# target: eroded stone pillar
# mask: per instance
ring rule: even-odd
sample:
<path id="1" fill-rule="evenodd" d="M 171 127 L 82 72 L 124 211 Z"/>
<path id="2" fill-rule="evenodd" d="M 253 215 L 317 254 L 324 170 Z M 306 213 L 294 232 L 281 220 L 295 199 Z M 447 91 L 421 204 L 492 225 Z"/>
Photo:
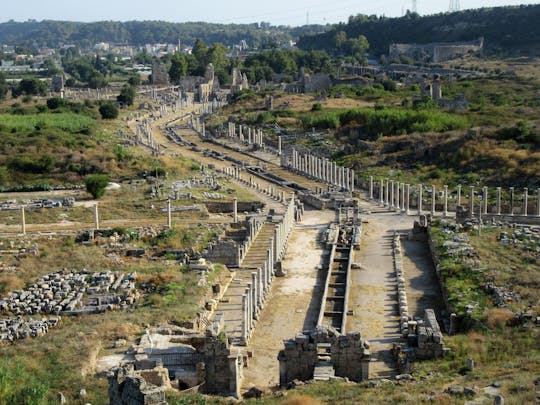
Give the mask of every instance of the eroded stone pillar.
<path id="1" fill-rule="evenodd" d="M 21 233 L 24 235 L 26 235 L 26 225 L 25 210 L 25 206 L 23 205 L 21 205 Z"/>
<path id="2" fill-rule="evenodd" d="M 448 186 L 446 185 L 444 185 L 444 210 L 443 214 L 446 218 L 448 215 Z"/>
<path id="3" fill-rule="evenodd" d="M 169 198 L 167 201 L 167 224 L 168 228 L 172 228 L 172 223 L 171 206 L 171 202 Z"/>
<path id="4" fill-rule="evenodd" d="M 99 230 L 99 215 L 98 204 L 94 204 L 94 219 L 95 229 L 98 230 Z"/>
<path id="5" fill-rule="evenodd" d="M 384 188 L 383 179 L 380 180 L 379 197 L 379 203 L 380 205 L 384 205 Z"/>
<path id="6" fill-rule="evenodd" d="M 457 206 L 460 206 L 461 204 L 461 190 L 462 186 L 460 185 L 458 185 L 457 188 L 457 195 L 456 210 L 457 212 Z"/>
<path id="7" fill-rule="evenodd" d="M 369 199 L 372 200 L 373 198 L 373 176 L 369 176 Z"/>
<path id="8" fill-rule="evenodd" d="M 509 206 L 509 215 L 514 215 L 514 187 L 510 187 L 510 194 L 509 199 L 510 197 Z"/>
<path id="9" fill-rule="evenodd" d="M 234 197 L 233 200 L 233 222 L 238 222 L 238 201 L 237 197 Z"/>
<path id="10" fill-rule="evenodd" d="M 389 205 L 389 188 L 390 182 L 388 178 L 384 179 L 386 180 L 385 197 L 385 206 L 388 207 Z"/>
<path id="11" fill-rule="evenodd" d="M 408 215 L 410 214 L 410 184 L 406 184 L 406 199 L 405 210 L 405 214 Z"/>
<path id="12" fill-rule="evenodd" d="M 394 206 L 394 196 L 395 192 L 394 185 L 394 180 L 391 180 L 390 193 L 390 198 L 389 209 L 392 210 L 393 210 Z"/>

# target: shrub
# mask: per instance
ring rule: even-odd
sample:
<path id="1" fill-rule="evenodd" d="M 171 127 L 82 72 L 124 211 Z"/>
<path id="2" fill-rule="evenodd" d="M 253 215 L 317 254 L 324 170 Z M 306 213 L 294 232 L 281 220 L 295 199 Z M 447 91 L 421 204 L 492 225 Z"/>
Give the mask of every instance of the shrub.
<path id="1" fill-rule="evenodd" d="M 102 197 L 105 193 L 105 189 L 109 181 L 109 176 L 102 174 L 94 174 L 86 177 L 85 182 L 87 192 L 91 194 L 94 199 L 98 199 Z"/>
<path id="2" fill-rule="evenodd" d="M 113 119 L 117 118 L 119 113 L 117 108 L 111 103 L 107 102 L 108 103 L 104 103 L 99 107 L 99 111 L 101 115 L 102 119 Z"/>

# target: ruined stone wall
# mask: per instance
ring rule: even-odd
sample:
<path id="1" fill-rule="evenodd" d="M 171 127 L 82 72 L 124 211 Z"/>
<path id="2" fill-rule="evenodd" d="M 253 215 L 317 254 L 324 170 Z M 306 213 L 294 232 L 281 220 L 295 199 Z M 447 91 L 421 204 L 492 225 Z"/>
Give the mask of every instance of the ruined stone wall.
<path id="1" fill-rule="evenodd" d="M 285 387 L 292 381 L 296 379 L 301 381 L 305 381 L 313 379 L 314 369 L 317 362 L 317 346 L 315 342 L 311 342 L 308 336 L 299 333 L 296 338 L 284 341 L 285 348 L 279 352 L 278 357 L 280 364 L 280 386 Z"/>
<path id="2" fill-rule="evenodd" d="M 132 365 L 116 369 L 109 377 L 109 400 L 110 405 L 143 405 L 166 404 L 165 397 L 165 388 L 156 386 L 148 382 L 140 375 L 136 373 Z"/>
<path id="3" fill-rule="evenodd" d="M 222 341 L 217 336 L 208 337 L 204 347 L 205 359 L 205 384 L 203 389 L 206 394 L 215 394 L 238 397 L 240 396 L 240 384 L 242 376 L 241 372 L 242 368 L 242 357 L 238 355 L 233 355 L 226 340 Z"/>
<path id="4" fill-rule="evenodd" d="M 221 263 L 231 267 L 235 267 L 239 265 L 239 247 L 238 243 L 230 239 L 225 239 L 217 242 L 209 247 L 207 253 L 203 256 L 209 261 L 217 263 Z"/>
<path id="5" fill-rule="evenodd" d="M 205 201 L 204 204 L 207 208 L 208 212 L 213 213 L 233 212 L 233 201 Z M 238 212 L 256 212 L 264 208 L 264 203 L 259 201 L 238 201 L 237 206 Z"/>
<path id="6" fill-rule="evenodd" d="M 352 332 L 344 336 L 340 336 L 332 343 L 331 350 L 331 358 L 334 365 L 336 376 L 342 377 L 346 377 L 353 381 L 357 382 L 369 379 L 369 369 L 370 353 L 368 348 L 361 336 L 360 332 Z"/>

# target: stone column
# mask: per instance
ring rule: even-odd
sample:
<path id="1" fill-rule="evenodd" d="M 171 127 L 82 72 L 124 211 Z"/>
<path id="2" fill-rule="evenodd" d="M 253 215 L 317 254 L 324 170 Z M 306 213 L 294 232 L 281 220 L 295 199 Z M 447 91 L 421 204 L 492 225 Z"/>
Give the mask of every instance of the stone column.
<path id="1" fill-rule="evenodd" d="M 514 187 L 510 187 L 510 193 L 509 210 L 509 215 L 514 215 Z"/>
<path id="2" fill-rule="evenodd" d="M 248 316 L 247 311 L 248 313 L 247 307 L 248 303 L 247 302 L 247 295 L 243 293 L 242 298 L 242 339 L 247 345 L 248 335 Z"/>
<path id="3" fill-rule="evenodd" d="M 469 203 L 469 210 L 471 217 L 474 217 L 474 186 L 470 186 Z"/>
<path id="4" fill-rule="evenodd" d="M 98 230 L 99 230 L 99 217 L 98 204 L 95 204 L 94 207 L 94 217 L 95 229 Z"/>
<path id="5" fill-rule="evenodd" d="M 234 223 L 238 222 L 238 201 L 237 197 L 234 197 L 233 200 L 233 221 Z"/>
<path id="6" fill-rule="evenodd" d="M 248 312 L 247 310 L 248 326 L 250 331 L 250 333 L 253 328 L 253 319 L 254 305 L 252 297 L 253 297 L 252 292 L 253 287 L 252 283 L 247 283 L 247 287 L 245 291 L 246 296 L 247 294 L 247 298 Z"/>
<path id="7" fill-rule="evenodd" d="M 501 187 L 497 187 L 497 215 L 501 215 Z"/>
<path id="8" fill-rule="evenodd" d="M 461 205 L 461 185 L 458 185 L 457 188 L 457 195 L 456 210 L 457 212 L 457 206 Z"/>
<path id="9" fill-rule="evenodd" d="M 448 215 L 448 186 L 446 185 L 444 185 L 444 212 L 443 214 L 446 218 Z"/>
<path id="10" fill-rule="evenodd" d="M 431 214 L 434 215 L 435 215 L 436 211 L 436 189 L 435 185 L 432 185 L 432 193 L 431 210 Z"/>
<path id="11" fill-rule="evenodd" d="M 385 197 L 385 206 L 388 207 L 389 205 L 389 188 L 390 182 L 388 178 L 384 179 L 386 180 Z"/>
<path id="12" fill-rule="evenodd" d="M 405 213 L 406 209 L 406 205 L 405 201 L 406 197 L 405 191 L 406 193 L 406 187 L 405 183 L 402 183 L 401 186 L 401 212 L 404 213 Z"/>
<path id="13" fill-rule="evenodd" d="M 252 272 L 251 274 L 252 278 L 252 282 L 253 294 L 252 300 L 254 311 L 254 319 L 258 318 L 257 313 L 257 309 L 259 305 L 259 284 L 257 276 L 257 272 Z"/>
<path id="14" fill-rule="evenodd" d="M 258 288 L 257 286 L 258 296 L 258 300 L 257 302 L 259 307 L 261 307 L 263 303 L 263 270 L 261 267 L 257 268 L 257 282 Z"/>
<path id="15" fill-rule="evenodd" d="M 395 198 L 394 206 L 399 212 L 400 208 L 400 183 L 398 180 L 396 183 Z"/>
<path id="16" fill-rule="evenodd" d="M 373 176 L 369 176 L 369 199 L 372 200 L 373 198 Z"/>
<path id="17" fill-rule="evenodd" d="M 408 215 L 410 214 L 410 184 L 406 184 L 406 201 L 405 210 L 405 214 Z"/>
<path id="18" fill-rule="evenodd" d="M 23 205 L 21 205 L 21 233 L 24 235 L 26 235 L 26 227 L 25 210 L 25 206 Z"/>
<path id="19" fill-rule="evenodd" d="M 390 193 L 390 199 L 389 208 L 391 211 L 394 207 L 394 196 L 395 192 L 394 187 L 394 180 L 391 180 Z"/>
<path id="20" fill-rule="evenodd" d="M 172 228 L 172 223 L 171 206 L 171 202 L 169 198 L 167 201 L 167 225 L 169 229 Z"/>
<path id="21" fill-rule="evenodd" d="M 528 188 L 524 188 L 523 206 L 523 215 L 526 216 L 528 215 Z"/>
<path id="22" fill-rule="evenodd" d="M 356 171 L 352 170 L 350 172 L 350 191 L 353 192 L 355 191 L 355 172 Z M 540 194 L 540 189 L 539 191 L 539 196 Z"/>
<path id="23" fill-rule="evenodd" d="M 383 179 L 380 180 L 379 197 L 379 203 L 382 207 L 384 204 L 384 197 L 383 192 L 384 194 L 384 188 Z"/>

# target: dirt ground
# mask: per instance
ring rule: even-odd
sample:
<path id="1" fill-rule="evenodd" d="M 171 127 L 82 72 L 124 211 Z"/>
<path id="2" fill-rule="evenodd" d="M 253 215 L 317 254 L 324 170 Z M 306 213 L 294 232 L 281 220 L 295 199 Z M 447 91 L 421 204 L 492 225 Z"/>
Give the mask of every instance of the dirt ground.
<path id="1" fill-rule="evenodd" d="M 279 384 L 279 363 L 277 359 L 278 352 L 283 348 L 283 340 L 291 338 L 303 330 L 313 329 L 316 325 L 322 292 L 321 265 L 324 252 L 318 241 L 320 232 L 325 229 L 335 216 L 334 212 L 328 211 L 306 210 L 303 221 L 296 225 L 291 236 L 283 265 L 286 276 L 282 278 L 275 278 L 269 298 L 257 324 L 250 345 L 254 352 L 254 357 L 250 359 L 248 368 L 244 370 L 244 379 L 243 384 L 246 389 L 253 385 L 262 388 L 274 387 Z"/>

